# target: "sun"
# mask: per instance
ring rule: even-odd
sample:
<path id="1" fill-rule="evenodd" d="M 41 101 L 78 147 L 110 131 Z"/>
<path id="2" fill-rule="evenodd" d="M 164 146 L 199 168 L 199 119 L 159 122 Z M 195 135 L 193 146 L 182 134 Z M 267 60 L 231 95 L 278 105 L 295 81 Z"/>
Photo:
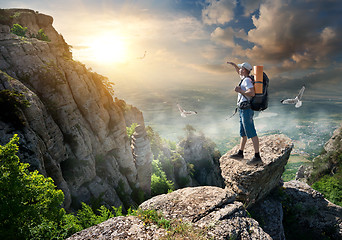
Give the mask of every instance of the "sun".
<path id="1" fill-rule="evenodd" d="M 89 44 L 90 50 L 90 54 L 94 61 L 99 62 L 104 64 L 121 63 L 125 62 L 127 59 L 127 48 L 126 43 L 123 38 L 122 38 L 118 36 L 102 36 L 97 38 Z"/>

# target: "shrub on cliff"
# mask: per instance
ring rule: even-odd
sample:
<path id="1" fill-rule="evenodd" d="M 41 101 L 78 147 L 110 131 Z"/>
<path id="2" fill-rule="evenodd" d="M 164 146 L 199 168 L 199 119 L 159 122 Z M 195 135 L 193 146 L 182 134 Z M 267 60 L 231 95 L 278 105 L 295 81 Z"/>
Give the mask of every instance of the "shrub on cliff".
<path id="1" fill-rule="evenodd" d="M 51 41 L 45 33 L 43 29 L 40 29 L 37 34 L 32 34 L 31 36 L 32 38 L 36 38 L 42 41 L 46 41 L 49 42 Z"/>
<path id="2" fill-rule="evenodd" d="M 161 164 L 159 160 L 153 160 L 152 165 L 152 171 L 153 173 L 151 177 L 151 195 L 154 196 L 166 193 L 171 190 L 171 191 L 174 190 L 174 185 L 172 181 L 167 179 L 166 175 L 164 171 L 161 166 Z"/>
<path id="3" fill-rule="evenodd" d="M 23 27 L 19 24 L 14 24 L 12 28 L 11 27 L 11 32 L 17 35 L 18 36 L 25 37 L 27 31 L 27 27 Z"/>

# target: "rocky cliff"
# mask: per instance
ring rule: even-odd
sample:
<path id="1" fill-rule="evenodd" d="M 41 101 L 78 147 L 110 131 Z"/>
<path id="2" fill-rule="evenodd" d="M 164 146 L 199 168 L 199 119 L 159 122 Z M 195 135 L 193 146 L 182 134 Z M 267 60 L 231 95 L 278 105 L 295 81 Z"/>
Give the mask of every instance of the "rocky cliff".
<path id="1" fill-rule="evenodd" d="M 192 178 L 192 185 L 188 186 L 200 186 L 207 185 L 211 186 L 224 187 L 224 181 L 222 177 L 221 172 L 220 164 L 219 160 L 221 156 L 220 152 L 216 148 L 214 142 L 207 138 L 201 133 L 196 133 L 194 129 L 191 129 L 187 134 L 185 138 L 179 142 L 179 145 L 183 150 L 182 156 L 187 164 L 192 164 L 194 167 L 194 175 Z M 189 125 L 188 128 L 192 128 Z"/>
<path id="2" fill-rule="evenodd" d="M 332 137 L 329 140 L 324 146 L 323 152 L 313 160 L 313 164 L 309 166 L 301 166 L 298 171 L 296 175 L 296 179 L 304 182 L 308 182 L 311 184 L 318 180 L 325 175 L 334 175 L 337 173 L 342 176 L 341 170 L 342 156 L 342 124 L 333 133 Z"/>
<path id="3" fill-rule="evenodd" d="M 69 47 L 61 35 L 56 32 L 52 25 L 53 21 L 52 17 L 29 10 L 8 9 L 0 9 L 0 101 L 6 110 L 1 110 L 0 121 L 0 144 L 5 144 L 16 132 L 20 138 L 20 153 L 19 157 L 30 164 L 32 169 L 37 169 L 43 174 L 52 178 L 65 195 L 64 208 L 77 208 L 81 202 L 89 203 L 96 201 L 102 204 L 117 206 L 135 203 L 133 197 L 136 191 L 142 191 L 149 196 L 152 157 L 149 142 L 146 136 L 143 115 L 138 109 L 118 99 L 114 100 L 106 86 L 108 79 L 87 69 L 84 65 L 73 60 Z M 28 28 L 26 37 L 20 37 L 9 31 L 15 22 Z M 130 126 L 133 122 L 138 123 L 139 127 L 131 143 L 126 133 L 126 127 Z M 33 33 L 37 33 L 42 28 L 51 41 L 43 41 L 30 37 Z M 25 101 L 29 101 L 29 107 L 21 103 Z M 131 144 L 134 145 L 135 156 L 133 156 Z"/>
<path id="4" fill-rule="evenodd" d="M 147 225 L 141 216 L 133 216 L 113 218 L 107 221 L 77 233 L 70 237 L 69 240 L 84 239 L 275 239 L 279 240 L 288 239 L 342 239 L 342 208 L 329 202 L 319 193 L 306 184 L 298 181 L 282 183 L 280 177 L 283 172 L 293 146 L 292 140 L 283 135 L 272 135 L 260 138 L 260 149 L 264 164 L 257 166 L 246 165 L 246 161 L 253 152 L 251 144 L 246 149 L 247 154 L 245 160 L 236 160 L 229 158 L 230 153 L 235 151 L 238 145 L 230 152 L 222 156 L 220 160 L 222 175 L 225 180 L 225 188 L 211 186 L 197 187 L 190 187 L 178 190 L 171 193 L 157 196 L 146 201 L 140 205 L 140 209 L 153 209 L 163 213 L 164 217 L 172 222 L 183 223 L 172 231 L 167 231 L 152 223 Z M 186 237 L 177 237 L 183 227 L 194 233 L 192 235 L 187 233 Z"/>

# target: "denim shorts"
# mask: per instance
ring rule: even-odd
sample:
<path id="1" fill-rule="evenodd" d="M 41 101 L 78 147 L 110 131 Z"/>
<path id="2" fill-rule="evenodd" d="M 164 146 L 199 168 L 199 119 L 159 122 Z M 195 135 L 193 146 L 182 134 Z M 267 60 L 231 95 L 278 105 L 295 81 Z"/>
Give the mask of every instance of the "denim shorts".
<path id="1" fill-rule="evenodd" d="M 254 112 L 252 109 L 248 108 L 249 109 L 239 109 L 240 121 L 240 136 L 242 137 L 247 136 L 248 138 L 252 138 L 256 136 L 257 136 L 253 120 Z"/>

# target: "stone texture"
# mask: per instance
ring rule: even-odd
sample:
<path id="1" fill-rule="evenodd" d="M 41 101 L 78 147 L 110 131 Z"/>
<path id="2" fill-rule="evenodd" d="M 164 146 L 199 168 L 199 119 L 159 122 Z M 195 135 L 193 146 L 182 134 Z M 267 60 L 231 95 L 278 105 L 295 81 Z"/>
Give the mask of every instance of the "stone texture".
<path id="1" fill-rule="evenodd" d="M 176 219 L 181 218 L 186 221 L 193 222 L 198 220 L 199 216 L 205 216 L 216 208 L 226 204 L 231 203 L 235 200 L 235 195 L 221 188 L 208 186 L 204 186 L 202 187 L 191 187 L 180 189 L 171 193 L 167 194 L 163 194 L 152 198 L 146 201 L 140 205 L 140 208 L 145 209 L 150 209 L 161 210 L 166 218 L 172 219 Z"/>
<path id="2" fill-rule="evenodd" d="M 154 209 L 162 212 L 167 219 L 180 219 L 185 222 L 191 223 L 195 228 L 199 228 L 203 230 L 209 239 L 259 239 L 271 239 L 269 235 L 262 230 L 257 222 L 248 216 L 242 203 L 235 201 L 235 194 L 221 188 L 209 186 L 203 187 L 196 187 L 180 189 L 171 193 L 158 196 L 146 201 L 139 206 L 143 209 Z"/>
<path id="3" fill-rule="evenodd" d="M 166 235 L 166 230 L 159 228 L 155 225 L 151 225 L 147 226 L 138 218 L 134 216 L 122 217 L 112 218 L 102 223 L 79 232 L 66 239 L 69 240 L 88 240 L 97 239 L 102 240 L 107 239 L 114 240 L 119 239 L 126 240 L 138 240 L 153 239 L 157 240 Z"/>
<path id="4" fill-rule="evenodd" d="M 338 128 L 334 131 L 332 136 L 325 145 L 324 148 L 326 152 L 341 152 L 342 150 L 342 123 L 339 128 Z"/>
<path id="5" fill-rule="evenodd" d="M 135 130 L 132 140 L 132 146 L 133 154 L 136 166 L 139 173 L 137 180 L 141 188 L 150 196 L 151 190 L 151 178 L 152 166 L 151 164 L 153 157 L 149 140 L 148 140 L 146 131 L 144 126 L 138 125 Z"/>
<path id="6" fill-rule="evenodd" d="M 246 159 L 240 160 L 231 159 L 229 156 L 238 151 L 239 146 L 234 147 L 233 149 L 221 157 L 220 162 L 223 177 L 225 180 L 226 187 L 237 194 L 237 199 L 245 203 L 247 207 L 251 206 L 252 204 L 265 197 L 273 189 L 278 185 L 284 170 L 284 168 L 287 163 L 290 153 L 293 147 L 292 141 L 284 135 L 280 135 L 275 135 L 265 136 L 259 138 L 260 146 L 260 153 L 262 158 L 263 164 L 258 166 L 251 165 L 247 165 L 246 161 L 254 155 L 253 147 L 251 142 L 247 142 L 244 155 Z"/>
<path id="7" fill-rule="evenodd" d="M 258 221 L 263 230 L 270 235 L 273 240 L 286 240 L 285 236 L 283 223 L 283 219 L 284 215 L 283 212 L 282 203 L 275 197 L 271 194 L 254 205 L 249 209 L 249 211 L 254 219 Z"/>

